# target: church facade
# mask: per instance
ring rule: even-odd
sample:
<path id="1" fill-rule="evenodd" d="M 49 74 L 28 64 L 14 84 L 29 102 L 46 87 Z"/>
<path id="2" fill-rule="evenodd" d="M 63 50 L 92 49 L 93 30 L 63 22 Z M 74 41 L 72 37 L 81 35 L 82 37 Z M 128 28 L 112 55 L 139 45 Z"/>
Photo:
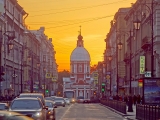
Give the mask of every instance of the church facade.
<path id="1" fill-rule="evenodd" d="M 75 98 L 80 97 L 78 96 L 83 96 L 85 98 L 90 98 L 91 96 L 91 85 L 90 68 L 90 61 L 91 61 L 89 52 L 84 48 L 84 43 L 83 38 L 80 31 L 80 34 L 78 36 L 77 44 L 76 48 L 72 51 L 70 58 L 70 78 L 63 78 L 63 92 L 67 90 L 73 90 L 75 94 Z"/>

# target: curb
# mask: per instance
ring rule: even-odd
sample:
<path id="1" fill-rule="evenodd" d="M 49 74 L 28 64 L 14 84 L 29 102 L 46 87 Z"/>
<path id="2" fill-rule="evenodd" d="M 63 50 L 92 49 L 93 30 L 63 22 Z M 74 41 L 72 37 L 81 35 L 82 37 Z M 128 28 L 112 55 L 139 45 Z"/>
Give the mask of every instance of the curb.
<path id="1" fill-rule="evenodd" d="M 133 116 L 135 115 L 130 115 L 124 114 L 110 107 L 104 105 L 100 103 L 101 106 L 105 107 L 110 110 L 122 116 L 123 117 L 124 117 L 129 120 L 138 120 L 136 119 L 129 118 L 129 116 Z"/>

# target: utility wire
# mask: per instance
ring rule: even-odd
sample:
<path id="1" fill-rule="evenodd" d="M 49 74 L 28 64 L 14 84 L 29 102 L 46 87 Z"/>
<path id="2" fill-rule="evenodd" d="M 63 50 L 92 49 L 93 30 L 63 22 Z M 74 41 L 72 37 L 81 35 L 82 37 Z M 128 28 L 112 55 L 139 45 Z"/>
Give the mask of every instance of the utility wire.
<path id="1" fill-rule="evenodd" d="M 42 14 L 30 16 L 31 17 L 41 16 L 55 14 L 62 13 L 74 11 L 86 9 L 93 8 L 97 7 L 104 6 L 117 3 L 127 1 L 129 0 L 121 0 L 119 1 L 118 1 L 110 3 L 98 5 L 85 7 L 81 8 L 78 8 L 76 9 L 63 11 L 51 13 Z"/>
<path id="2" fill-rule="evenodd" d="M 60 27 L 68 26 L 82 23 L 89 22 L 102 19 L 114 16 L 115 15 L 108 15 L 110 16 L 106 16 L 97 18 L 93 18 L 92 20 L 88 20 L 81 22 L 73 23 L 65 25 L 63 25 L 52 27 L 44 28 L 46 29 L 50 29 Z"/>
<path id="3" fill-rule="evenodd" d="M 81 7 L 75 7 L 74 9 L 72 8 L 66 8 L 54 9 L 43 9 L 45 10 L 41 9 L 43 10 L 30 11 L 31 12 L 37 12 L 42 11 L 46 11 L 59 10 L 69 9 L 72 10 L 77 9 L 75 10 L 79 9 L 88 8 L 86 7 L 88 6 L 86 6 Z M 128 1 L 126 0 L 121 0 L 124 1 Z M 120 2 L 122 1 L 118 1 L 116 2 Z M 92 7 L 93 6 L 89 6 L 88 7 Z M 109 4 L 110 4 L 110 3 L 109 2 Z"/>

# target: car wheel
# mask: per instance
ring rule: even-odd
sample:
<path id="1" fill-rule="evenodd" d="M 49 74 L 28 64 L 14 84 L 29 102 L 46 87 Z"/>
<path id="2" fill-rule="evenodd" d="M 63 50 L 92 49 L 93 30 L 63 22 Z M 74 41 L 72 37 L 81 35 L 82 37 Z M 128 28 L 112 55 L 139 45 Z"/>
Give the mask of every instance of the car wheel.
<path id="1" fill-rule="evenodd" d="M 66 105 L 62 106 L 65 107 L 65 106 Z"/>

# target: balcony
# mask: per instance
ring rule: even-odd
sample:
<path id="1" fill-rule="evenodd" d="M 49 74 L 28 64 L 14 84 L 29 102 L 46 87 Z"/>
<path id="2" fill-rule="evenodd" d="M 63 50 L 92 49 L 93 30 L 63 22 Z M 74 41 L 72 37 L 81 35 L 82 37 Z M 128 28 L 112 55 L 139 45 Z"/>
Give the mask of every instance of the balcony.
<path id="1" fill-rule="evenodd" d="M 145 51 L 149 49 L 150 47 L 149 39 L 146 35 L 142 40 L 142 44 L 141 48 Z"/>
<path id="2" fill-rule="evenodd" d="M 126 52 L 124 58 L 124 60 L 123 60 L 125 63 L 129 61 L 129 53 Z"/>

